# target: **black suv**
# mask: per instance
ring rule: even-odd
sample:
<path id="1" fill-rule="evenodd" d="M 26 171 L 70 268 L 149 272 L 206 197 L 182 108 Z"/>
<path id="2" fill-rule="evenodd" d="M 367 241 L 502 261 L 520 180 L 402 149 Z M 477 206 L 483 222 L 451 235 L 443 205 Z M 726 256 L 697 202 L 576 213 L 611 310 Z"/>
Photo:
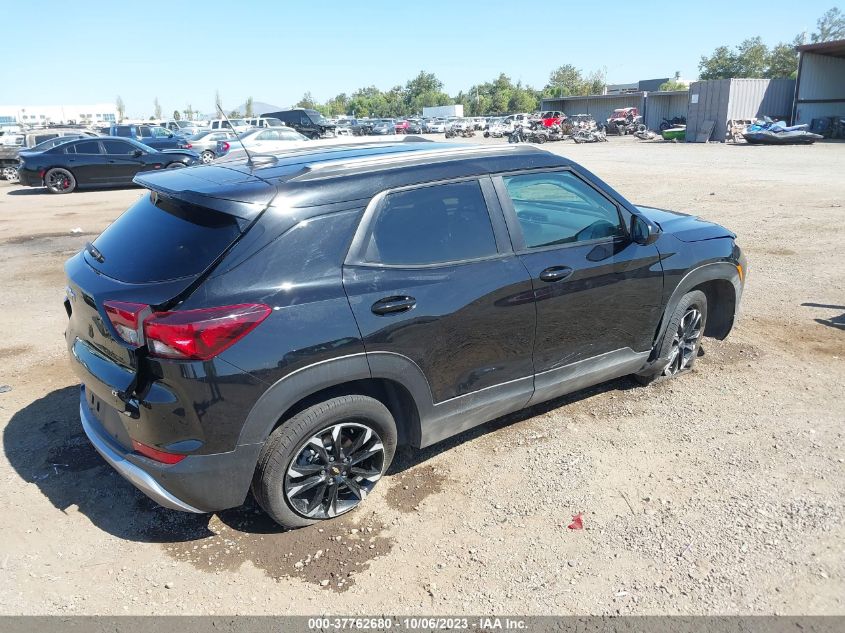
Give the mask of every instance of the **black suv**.
<path id="1" fill-rule="evenodd" d="M 334 136 L 336 131 L 336 125 L 327 120 L 322 114 L 315 110 L 311 109 L 293 109 L 289 110 L 270 113 L 261 115 L 266 118 L 276 118 L 282 121 L 285 125 L 294 129 L 305 136 L 312 139 L 318 139 L 327 136 Z"/>
<path id="2" fill-rule="evenodd" d="M 634 206 L 587 170 L 559 156 L 523 145 L 487 147 L 407 142 L 302 148 L 250 163 L 242 161 L 137 176 L 136 181 L 150 191 L 67 264 L 67 342 L 81 385 L 80 411 L 83 427 L 97 450 L 125 477 L 163 506 L 194 512 L 210 512 L 241 505 L 251 488 L 260 505 L 281 525 L 293 528 L 346 513 L 364 499 L 386 471 L 399 443 L 422 448 L 493 418 L 616 377 L 634 373 L 643 383 L 691 369 L 703 335 L 724 339 L 732 328 L 742 292 L 745 262 L 732 232 L 688 215 Z"/>

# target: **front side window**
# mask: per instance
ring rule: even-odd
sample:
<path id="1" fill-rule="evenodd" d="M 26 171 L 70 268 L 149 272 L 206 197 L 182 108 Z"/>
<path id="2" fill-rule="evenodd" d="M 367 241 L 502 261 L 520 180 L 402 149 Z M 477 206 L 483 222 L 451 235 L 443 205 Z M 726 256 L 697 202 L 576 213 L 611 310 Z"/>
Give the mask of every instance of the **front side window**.
<path id="1" fill-rule="evenodd" d="M 495 239 L 484 196 L 477 180 L 426 187 L 388 194 L 383 201 L 369 230 L 364 255 L 365 262 L 396 266 L 434 264 L 473 259 L 495 255 L 497 251 Z"/>
<path id="2" fill-rule="evenodd" d="M 132 154 L 137 148 L 128 142 L 113 140 L 104 140 L 103 143 L 106 154 L 117 155 L 125 155 Z"/>
<path id="3" fill-rule="evenodd" d="M 507 176 L 502 178 L 513 205 L 527 248 L 540 248 L 625 235 L 617 206 L 571 172 L 553 172 Z"/>

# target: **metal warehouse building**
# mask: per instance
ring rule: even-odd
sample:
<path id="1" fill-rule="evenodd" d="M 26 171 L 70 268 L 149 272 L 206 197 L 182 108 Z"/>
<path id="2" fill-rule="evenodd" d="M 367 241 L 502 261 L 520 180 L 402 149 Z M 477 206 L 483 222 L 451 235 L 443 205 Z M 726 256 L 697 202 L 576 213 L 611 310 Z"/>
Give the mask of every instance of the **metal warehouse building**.
<path id="1" fill-rule="evenodd" d="M 792 120 L 796 124 L 812 124 L 813 120 L 830 117 L 845 118 L 845 39 L 824 43 L 805 45 L 796 47 L 800 54 L 798 75 Z"/>
<path id="2" fill-rule="evenodd" d="M 642 113 L 644 104 L 643 98 L 645 93 L 639 92 L 616 95 L 593 95 L 543 99 L 540 110 L 556 110 L 561 111 L 570 116 L 581 114 L 591 115 L 597 121 L 605 121 L 615 109 L 630 107 L 637 107 Z"/>
<path id="3" fill-rule="evenodd" d="M 783 119 L 790 119 L 796 80 L 788 79 L 750 79 L 742 78 L 699 81 L 690 84 L 687 120 L 687 142 L 725 141 L 728 127 L 728 120 L 751 120 L 766 116 Z"/>

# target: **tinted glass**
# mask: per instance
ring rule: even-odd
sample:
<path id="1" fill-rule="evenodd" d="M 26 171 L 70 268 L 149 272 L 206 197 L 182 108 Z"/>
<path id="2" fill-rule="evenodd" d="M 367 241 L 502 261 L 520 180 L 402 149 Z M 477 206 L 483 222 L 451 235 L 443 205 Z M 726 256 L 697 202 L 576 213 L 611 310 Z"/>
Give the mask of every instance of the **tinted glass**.
<path id="1" fill-rule="evenodd" d="M 554 172 L 503 177 L 504 182 L 514 206 L 527 248 L 533 248 L 579 242 L 625 235 L 616 206 L 571 172 Z"/>
<path id="2" fill-rule="evenodd" d="M 118 154 L 122 155 L 131 154 L 137 147 L 127 142 L 114 140 L 106 140 L 102 141 L 106 154 Z"/>
<path id="3" fill-rule="evenodd" d="M 365 253 L 365 261 L 392 265 L 423 265 L 472 259 L 496 254 L 497 248 L 485 201 L 478 181 L 470 181 L 427 187 L 390 194 L 384 200 L 371 229 Z"/>
<path id="4" fill-rule="evenodd" d="M 101 264 L 86 255 L 89 264 L 106 275 L 130 283 L 157 281 L 195 275 L 205 269 L 241 233 L 235 217 L 192 205 L 159 199 L 155 205 L 149 196 L 145 196 L 112 223 L 93 243 L 103 255 L 104 260 Z"/>
<path id="5" fill-rule="evenodd" d="M 100 154 L 101 152 L 100 146 L 99 142 L 95 141 L 84 141 L 75 144 L 75 150 L 77 154 Z"/>

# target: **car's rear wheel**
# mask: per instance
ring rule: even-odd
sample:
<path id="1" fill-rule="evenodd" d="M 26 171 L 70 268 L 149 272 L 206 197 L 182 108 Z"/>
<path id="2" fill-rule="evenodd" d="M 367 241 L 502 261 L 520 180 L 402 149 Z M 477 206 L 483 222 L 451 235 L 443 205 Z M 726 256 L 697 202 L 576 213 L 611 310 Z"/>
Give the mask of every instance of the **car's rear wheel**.
<path id="1" fill-rule="evenodd" d="M 63 168 L 53 168 L 48 170 L 44 177 L 44 181 L 47 188 L 50 193 L 61 194 L 70 193 L 76 188 L 77 184 L 76 180 L 71 172 Z"/>
<path id="2" fill-rule="evenodd" d="M 379 401 L 361 394 L 333 398 L 303 410 L 277 428 L 270 436 L 261 451 L 251 489 L 259 504 L 277 523 L 286 528 L 298 528 L 341 515 L 357 507 L 373 489 L 390 464 L 396 448 L 397 434 L 395 423 L 388 409 Z"/>
<path id="3" fill-rule="evenodd" d="M 209 164 L 216 158 L 213 152 L 209 150 L 206 150 L 201 153 L 200 159 L 203 164 Z"/>
<path id="4" fill-rule="evenodd" d="M 659 350 L 656 365 L 663 368 L 655 373 L 634 376 L 642 384 L 648 384 L 674 377 L 692 369 L 699 352 L 707 318 L 707 300 L 704 293 L 698 290 L 687 293 L 682 297 L 670 319 Z"/>

